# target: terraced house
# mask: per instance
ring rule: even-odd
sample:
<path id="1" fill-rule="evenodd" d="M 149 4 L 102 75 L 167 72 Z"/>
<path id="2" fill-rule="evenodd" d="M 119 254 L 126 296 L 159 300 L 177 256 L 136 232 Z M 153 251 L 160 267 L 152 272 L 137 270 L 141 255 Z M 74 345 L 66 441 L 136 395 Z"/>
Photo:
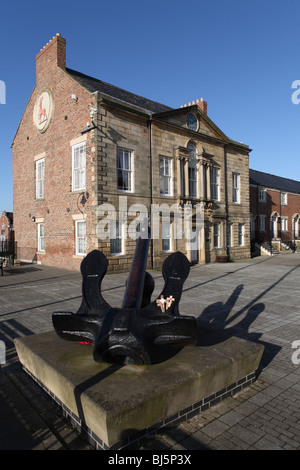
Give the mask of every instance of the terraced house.
<path id="1" fill-rule="evenodd" d="M 182 251 L 194 263 L 214 262 L 218 255 L 227 255 L 233 260 L 250 256 L 249 165 L 249 147 L 226 136 L 207 115 L 207 102 L 201 99 L 175 109 L 140 96 L 66 67 L 66 40 L 58 34 L 36 55 L 36 82 L 15 136 L 13 143 L 14 227 L 20 259 L 79 270 L 81 259 L 92 249 L 99 249 L 108 257 L 110 270 L 127 270 L 131 263 L 136 242 L 129 229 L 133 222 L 137 234 L 140 227 L 141 206 L 147 209 L 148 221 L 152 227 L 151 213 L 153 206 L 157 208 L 157 237 L 151 237 L 149 260 L 150 267 L 160 267 L 166 256 L 176 250 Z M 114 232 L 105 239 L 99 236 L 99 226 L 108 215 L 110 206 L 117 216 Z M 169 207 L 169 224 L 163 223 L 161 207 Z M 184 208 L 189 208 L 189 226 L 184 219 Z M 201 222 L 196 218 L 201 206 Z M 182 218 L 178 223 L 178 213 Z"/>
<path id="2" fill-rule="evenodd" d="M 250 169 L 250 207 L 251 237 L 252 243 L 258 249 L 260 248 L 262 254 L 269 254 L 290 249 L 300 249 L 300 182 L 298 181 L 255 170 Z"/>

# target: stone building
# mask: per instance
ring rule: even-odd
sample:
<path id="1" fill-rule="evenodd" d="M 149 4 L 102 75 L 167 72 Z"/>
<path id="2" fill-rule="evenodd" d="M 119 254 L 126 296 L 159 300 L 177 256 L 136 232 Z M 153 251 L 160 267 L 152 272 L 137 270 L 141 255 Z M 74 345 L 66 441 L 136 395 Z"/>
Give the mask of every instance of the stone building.
<path id="1" fill-rule="evenodd" d="M 135 237 L 144 226 L 144 216 L 151 226 L 152 232 L 149 254 L 149 267 L 160 267 L 166 256 L 176 250 L 182 251 L 194 263 L 214 262 L 218 255 L 227 254 L 232 260 L 250 257 L 249 167 L 249 147 L 226 136 L 207 115 L 207 102 L 202 99 L 174 109 L 124 90 L 66 67 L 66 41 L 58 34 L 36 55 L 36 83 L 21 120 L 13 142 L 14 224 L 20 259 L 78 270 L 82 259 L 92 249 L 100 249 L 108 257 L 110 270 L 129 270 L 136 242 Z M 117 220 L 106 239 L 104 229 L 114 216 Z"/>
<path id="2" fill-rule="evenodd" d="M 255 243 L 262 246 L 263 253 L 268 253 L 275 249 L 279 251 L 296 246 L 300 246 L 300 182 L 270 174 L 250 169 L 249 173 L 250 177 L 250 211 L 251 233 L 251 240 Z"/>

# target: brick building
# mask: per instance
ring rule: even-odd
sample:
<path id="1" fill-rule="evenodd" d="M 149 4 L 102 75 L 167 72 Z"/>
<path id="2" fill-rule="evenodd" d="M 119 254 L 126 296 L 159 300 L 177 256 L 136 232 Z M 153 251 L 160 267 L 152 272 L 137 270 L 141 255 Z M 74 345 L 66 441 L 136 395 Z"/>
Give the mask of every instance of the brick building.
<path id="1" fill-rule="evenodd" d="M 0 258 L 4 260 L 5 265 L 14 263 L 15 256 L 16 252 L 16 245 L 14 239 L 13 212 L 9 212 L 3 211 L 0 218 L 0 229 L 1 227 L 0 235 Z"/>
<path id="2" fill-rule="evenodd" d="M 158 207 L 157 236 L 152 236 L 149 257 L 149 266 L 158 267 L 170 252 L 178 250 L 186 254 L 191 261 L 201 263 L 215 261 L 218 254 L 228 254 L 232 260 L 250 256 L 249 193 L 249 147 L 230 139 L 207 116 L 207 103 L 202 99 L 176 109 L 152 101 L 66 67 L 66 41 L 58 34 L 36 55 L 36 83 L 21 120 L 13 142 L 13 175 L 15 231 L 20 259 L 46 264 L 78 269 L 84 255 L 93 249 L 100 249 L 108 257 L 110 270 L 128 270 L 135 247 L 134 233 L 142 226 L 142 216 L 147 216 L 153 229 L 154 223 L 151 210 Z M 98 233 L 100 224 L 114 212 L 117 217 L 113 239 L 106 239 Z M 164 224 L 161 210 L 163 203 L 169 210 L 169 224 Z M 186 208 L 190 225 L 185 225 L 184 212 Z"/>
<path id="3" fill-rule="evenodd" d="M 262 244 L 265 251 L 270 251 L 271 247 L 279 251 L 292 247 L 296 244 L 296 246 L 300 246 L 300 182 L 293 180 L 257 171 L 250 169 L 250 197 L 251 239 L 258 244 Z"/>
<path id="4" fill-rule="evenodd" d="M 0 218 L 0 225 L 1 229 L 0 238 L 0 242 L 5 241 L 11 241 L 13 238 L 13 214 L 14 213 L 10 212 L 3 211 Z"/>

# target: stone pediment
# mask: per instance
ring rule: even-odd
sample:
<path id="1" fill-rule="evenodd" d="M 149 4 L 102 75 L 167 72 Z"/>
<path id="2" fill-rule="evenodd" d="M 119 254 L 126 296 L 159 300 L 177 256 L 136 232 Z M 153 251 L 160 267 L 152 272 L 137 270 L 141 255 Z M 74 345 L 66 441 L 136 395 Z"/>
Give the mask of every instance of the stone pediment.
<path id="1" fill-rule="evenodd" d="M 152 120 L 164 122 L 171 125 L 185 129 L 189 132 L 208 136 L 219 140 L 230 141 L 230 139 L 220 130 L 200 107 L 197 103 L 192 105 L 183 107 L 152 115 Z"/>

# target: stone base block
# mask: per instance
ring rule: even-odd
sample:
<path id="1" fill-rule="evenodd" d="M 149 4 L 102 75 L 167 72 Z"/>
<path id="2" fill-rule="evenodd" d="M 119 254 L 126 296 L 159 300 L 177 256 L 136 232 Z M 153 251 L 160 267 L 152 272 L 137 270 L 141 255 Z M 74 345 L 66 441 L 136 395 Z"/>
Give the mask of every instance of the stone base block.
<path id="1" fill-rule="evenodd" d="M 118 449 L 126 447 L 131 442 L 155 430 L 188 418 L 254 381 L 264 348 L 258 344 L 234 337 L 205 341 L 203 345 L 173 349 L 171 354 L 168 348 L 169 359 L 162 357 L 166 350 L 162 350 L 161 358 L 165 361 L 148 366 L 98 364 L 94 361 L 92 355 L 93 346 L 70 342 L 60 339 L 54 331 L 16 339 L 15 344 L 19 359 L 24 368 L 38 383 L 60 406 L 63 412 L 96 448 L 107 449 Z M 208 331 L 200 331 L 200 335 L 216 335 Z"/>

